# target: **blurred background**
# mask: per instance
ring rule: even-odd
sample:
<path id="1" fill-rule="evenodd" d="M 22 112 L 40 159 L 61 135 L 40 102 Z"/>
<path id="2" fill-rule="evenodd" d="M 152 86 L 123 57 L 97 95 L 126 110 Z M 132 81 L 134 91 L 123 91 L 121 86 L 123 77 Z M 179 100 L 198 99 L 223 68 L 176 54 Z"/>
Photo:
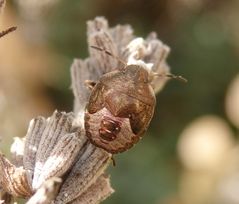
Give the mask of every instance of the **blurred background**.
<path id="1" fill-rule="evenodd" d="M 39 115 L 49 117 L 55 109 L 67 111 L 71 111 L 73 107 L 73 95 L 70 89 L 70 76 L 69 69 L 73 58 L 84 58 L 88 55 L 86 39 L 86 21 L 97 16 L 105 16 L 109 21 L 110 27 L 119 24 L 131 24 L 134 29 L 135 35 L 145 37 L 150 31 L 156 31 L 160 39 L 172 49 L 168 60 L 172 73 L 182 75 L 190 81 L 186 84 L 171 80 L 157 97 L 157 105 L 155 114 L 149 130 L 141 142 L 129 151 L 115 157 L 117 166 L 109 168 L 115 193 L 103 203 L 108 204 L 136 203 L 144 204 L 239 204 L 239 198 L 239 87 L 239 0 L 233 0 L 103 0 L 41 0 L 9 0 L 1 19 L 0 30 L 14 25 L 18 26 L 18 30 L 1 39 L 0 44 L 0 149 L 9 156 L 9 149 L 14 137 L 25 136 L 30 119 Z"/>

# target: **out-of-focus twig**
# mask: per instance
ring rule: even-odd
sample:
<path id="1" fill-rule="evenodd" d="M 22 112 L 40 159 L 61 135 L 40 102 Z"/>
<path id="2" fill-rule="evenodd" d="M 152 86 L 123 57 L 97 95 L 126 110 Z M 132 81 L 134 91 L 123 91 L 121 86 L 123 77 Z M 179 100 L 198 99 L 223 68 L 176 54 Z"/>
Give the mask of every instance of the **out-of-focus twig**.
<path id="1" fill-rule="evenodd" d="M 17 28 L 18 27 L 11 27 L 7 29 L 0 32 L 0 38 L 6 35 L 11 32 L 15 31 Z"/>

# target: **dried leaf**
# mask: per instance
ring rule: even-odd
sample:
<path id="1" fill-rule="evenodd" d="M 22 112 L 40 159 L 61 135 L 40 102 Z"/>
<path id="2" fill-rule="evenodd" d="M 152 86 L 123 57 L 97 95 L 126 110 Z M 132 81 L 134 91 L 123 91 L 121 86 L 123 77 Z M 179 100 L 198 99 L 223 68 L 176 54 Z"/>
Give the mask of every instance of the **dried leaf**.
<path id="1" fill-rule="evenodd" d="M 104 175 L 102 175 L 97 179 L 95 183 L 94 183 L 88 188 L 86 192 L 85 192 L 78 198 L 71 202 L 69 203 L 72 204 L 95 204 L 99 203 L 104 200 L 111 195 L 115 191 L 111 188 L 110 183 L 110 179 Z"/>
<path id="2" fill-rule="evenodd" d="M 17 167 L 10 163 L 10 161 L 6 159 L 4 155 L 0 153 L 0 184 L 4 190 L 16 197 L 27 197 L 31 196 L 32 192 L 27 180 L 27 178 L 26 171 L 21 167 Z"/>
<path id="3" fill-rule="evenodd" d="M 8 204 L 12 203 L 13 197 L 13 196 L 5 191 L 0 187 L 0 204 Z"/>
<path id="4" fill-rule="evenodd" d="M 0 0 L 0 15 L 1 15 L 5 6 L 6 2 L 5 0 Z"/>
<path id="5" fill-rule="evenodd" d="M 130 41 L 133 40 L 134 36 L 133 35 L 133 30 L 131 26 L 129 25 L 118 25 L 114 27 L 109 29 L 110 34 L 112 37 L 113 41 L 115 44 L 117 48 L 117 51 L 119 58 L 120 56 L 123 60 L 127 60 L 123 58 L 123 51 Z"/>
<path id="6" fill-rule="evenodd" d="M 73 114 L 71 113 L 67 114 L 63 112 L 59 112 L 55 111 L 52 117 L 48 119 L 47 124 L 42 134 L 38 149 L 36 155 L 36 161 L 33 180 L 37 181 L 39 176 L 41 175 L 43 167 L 46 161 L 50 155 L 53 149 L 59 140 L 66 134 L 71 132 L 73 119 Z"/>
<path id="7" fill-rule="evenodd" d="M 60 178 L 54 177 L 44 182 L 43 184 L 36 192 L 28 201 L 26 204 L 51 204 L 55 197 L 58 192 L 58 190 L 62 181 Z"/>
<path id="8" fill-rule="evenodd" d="M 86 148 L 85 151 L 80 153 L 78 157 L 79 157 L 79 159 L 72 169 L 62 186 L 58 195 L 56 199 L 56 203 L 67 203 L 75 199 L 83 194 L 91 184 L 93 184 L 97 179 L 104 171 L 108 165 L 111 159 L 110 154 L 109 154 L 101 149 L 96 147 L 92 144 L 88 143 Z"/>
<path id="9" fill-rule="evenodd" d="M 13 164 L 17 167 L 23 166 L 23 157 L 24 153 L 25 139 L 23 138 L 15 137 L 14 140 L 13 145 L 12 143 L 11 148 L 10 152 L 11 150 L 12 160 Z"/>
<path id="10" fill-rule="evenodd" d="M 114 55 L 118 57 L 119 53 L 117 53 L 117 49 L 109 32 L 108 23 L 103 17 L 98 17 L 93 20 L 94 21 L 88 21 L 87 23 L 88 27 L 88 45 L 91 46 L 95 46 L 103 49 L 108 51 Z M 91 60 L 95 63 L 91 64 L 100 71 L 100 76 L 115 69 L 117 69 L 118 65 L 118 60 L 107 54 L 103 52 L 99 52 L 98 50 L 93 49 L 89 47 L 89 51 L 91 58 Z"/>
<path id="11" fill-rule="evenodd" d="M 50 155 L 46 161 L 43 167 L 42 172 L 39 177 L 38 180 L 33 180 L 33 189 L 36 189 L 40 187 L 44 181 L 50 179 L 48 178 L 57 177 L 62 177 L 66 172 L 72 165 L 75 160 L 76 157 L 79 152 L 85 141 L 85 140 L 80 138 L 78 134 L 79 133 L 70 133 L 72 134 L 67 134 L 61 138 L 52 151 Z"/>
<path id="12" fill-rule="evenodd" d="M 36 159 L 36 155 L 43 132 L 46 126 L 46 122 L 45 118 L 41 117 L 37 117 L 30 122 L 26 137 L 25 144 L 24 153 L 23 164 L 24 168 L 28 173 L 28 181 L 31 185 L 35 166 Z"/>
<path id="13" fill-rule="evenodd" d="M 96 69 L 90 65 L 91 63 L 89 59 L 85 60 L 75 59 L 71 67 L 71 71 L 72 85 L 74 96 L 75 97 L 74 112 L 78 114 L 78 118 L 80 118 L 80 122 L 77 123 L 79 124 L 83 124 L 84 112 L 86 104 L 87 104 L 90 93 L 90 90 L 86 87 L 85 82 L 87 80 L 98 80 L 98 78 L 100 74 L 98 73 L 98 69 Z"/>

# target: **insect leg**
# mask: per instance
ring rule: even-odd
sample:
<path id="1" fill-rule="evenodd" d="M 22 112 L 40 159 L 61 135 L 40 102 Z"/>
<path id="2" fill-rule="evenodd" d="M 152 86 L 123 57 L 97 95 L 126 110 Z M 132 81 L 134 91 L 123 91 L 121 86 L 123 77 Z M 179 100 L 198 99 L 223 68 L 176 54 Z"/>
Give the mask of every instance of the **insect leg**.
<path id="1" fill-rule="evenodd" d="M 91 80 L 85 80 L 84 85 L 85 83 L 85 86 L 91 90 L 93 89 L 96 84 L 96 82 Z"/>

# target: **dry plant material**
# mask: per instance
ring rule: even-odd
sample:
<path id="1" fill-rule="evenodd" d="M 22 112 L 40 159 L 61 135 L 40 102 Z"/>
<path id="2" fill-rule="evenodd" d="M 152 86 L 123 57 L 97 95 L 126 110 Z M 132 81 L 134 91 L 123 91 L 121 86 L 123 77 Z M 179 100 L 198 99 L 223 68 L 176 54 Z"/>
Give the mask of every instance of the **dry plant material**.
<path id="1" fill-rule="evenodd" d="M 29 197 L 31 194 L 32 193 L 31 188 L 28 183 L 27 181 L 27 177 L 26 170 L 24 170 L 22 166 L 18 168 L 14 165 L 10 163 L 10 162 L 4 155 L 0 154 L 0 173 L 1 171 L 0 179 L 0 183 L 1 185 L 4 189 L 6 191 L 12 195 L 16 197 Z"/>
<path id="2" fill-rule="evenodd" d="M 37 191 L 27 202 L 27 204 L 36 204 L 41 203 L 48 204 L 52 203 L 56 195 L 57 194 L 60 187 L 60 185 L 62 181 L 60 178 L 53 177 L 45 182 L 43 184 Z"/>
<path id="3" fill-rule="evenodd" d="M 68 203 L 86 193 L 87 189 L 91 186 L 104 171 L 110 161 L 110 155 L 104 151 L 90 144 L 87 140 L 82 126 L 73 126 L 74 118 L 73 113 L 67 113 L 55 111 L 53 115 L 47 119 L 40 117 L 33 119 L 30 123 L 27 134 L 24 140 L 16 139 L 12 147 L 13 159 L 13 163 L 17 163 L 19 167 L 13 164 L 1 154 L 0 157 L 0 184 L 4 190 L 15 197 L 30 198 L 29 203 L 40 203 L 48 203 L 56 198 L 55 203 Z M 24 153 L 22 158 L 15 155 L 21 155 L 22 149 L 18 147 L 24 147 Z M 108 194 L 113 191 L 107 183 Z M 61 183 L 58 178 L 63 178 Z M 51 178 L 57 178 L 54 180 Z M 105 196 L 105 190 L 103 192 Z M 61 189 L 59 190 L 61 184 Z"/>
<path id="4" fill-rule="evenodd" d="M 68 113 L 55 111 L 50 118 L 38 117 L 31 121 L 26 135 L 24 139 L 16 138 L 11 150 L 12 154 L 12 163 L 3 156 L 5 155 L 0 154 L 0 189 L 1 195 L 0 200 L 2 200 L 10 194 L 15 197 L 19 197 L 26 198 L 28 204 L 38 203 L 39 204 L 47 204 L 49 203 L 60 204 L 72 203 L 77 204 L 94 204 L 99 203 L 114 192 L 110 185 L 110 181 L 109 177 L 105 175 L 105 170 L 111 161 L 112 155 L 103 149 L 96 146 L 90 142 L 86 136 L 84 126 L 85 108 L 90 98 L 91 91 L 86 87 L 85 82 L 93 81 L 98 82 L 104 74 L 123 68 L 117 59 L 104 52 L 100 52 L 94 49 L 89 48 L 90 57 L 84 60 L 79 59 L 75 59 L 71 67 L 72 87 L 75 98 L 74 105 L 74 113 Z M 169 51 L 168 47 L 158 40 L 155 33 L 151 33 L 145 40 L 141 38 L 135 38 L 132 28 L 128 25 L 124 26 L 118 25 L 110 29 L 107 20 L 101 17 L 98 17 L 93 20 L 88 22 L 88 45 L 94 45 L 108 51 L 118 57 L 127 62 L 127 66 L 140 66 L 146 72 L 164 75 L 169 74 L 169 69 L 166 62 L 166 58 Z M 149 82 L 155 93 L 161 90 L 167 80 L 166 76 L 161 78 L 152 78 Z"/>
<path id="5" fill-rule="evenodd" d="M 15 31 L 17 28 L 18 27 L 11 27 L 5 30 L 0 32 L 0 38 L 10 33 L 11 32 Z"/>
<path id="6" fill-rule="evenodd" d="M 6 2 L 5 0 L 0 0 L 0 16 L 3 12 L 3 10 L 5 6 Z"/>
<path id="7" fill-rule="evenodd" d="M 1 31 L 0 32 L 0 38 L 10 33 L 11 32 L 15 31 L 17 28 L 18 27 L 13 26 L 15 27 L 11 27 L 5 30 Z M 4 0 L 0 0 L 0 16 L 3 11 L 4 5 L 5 7 L 6 1 Z"/>

